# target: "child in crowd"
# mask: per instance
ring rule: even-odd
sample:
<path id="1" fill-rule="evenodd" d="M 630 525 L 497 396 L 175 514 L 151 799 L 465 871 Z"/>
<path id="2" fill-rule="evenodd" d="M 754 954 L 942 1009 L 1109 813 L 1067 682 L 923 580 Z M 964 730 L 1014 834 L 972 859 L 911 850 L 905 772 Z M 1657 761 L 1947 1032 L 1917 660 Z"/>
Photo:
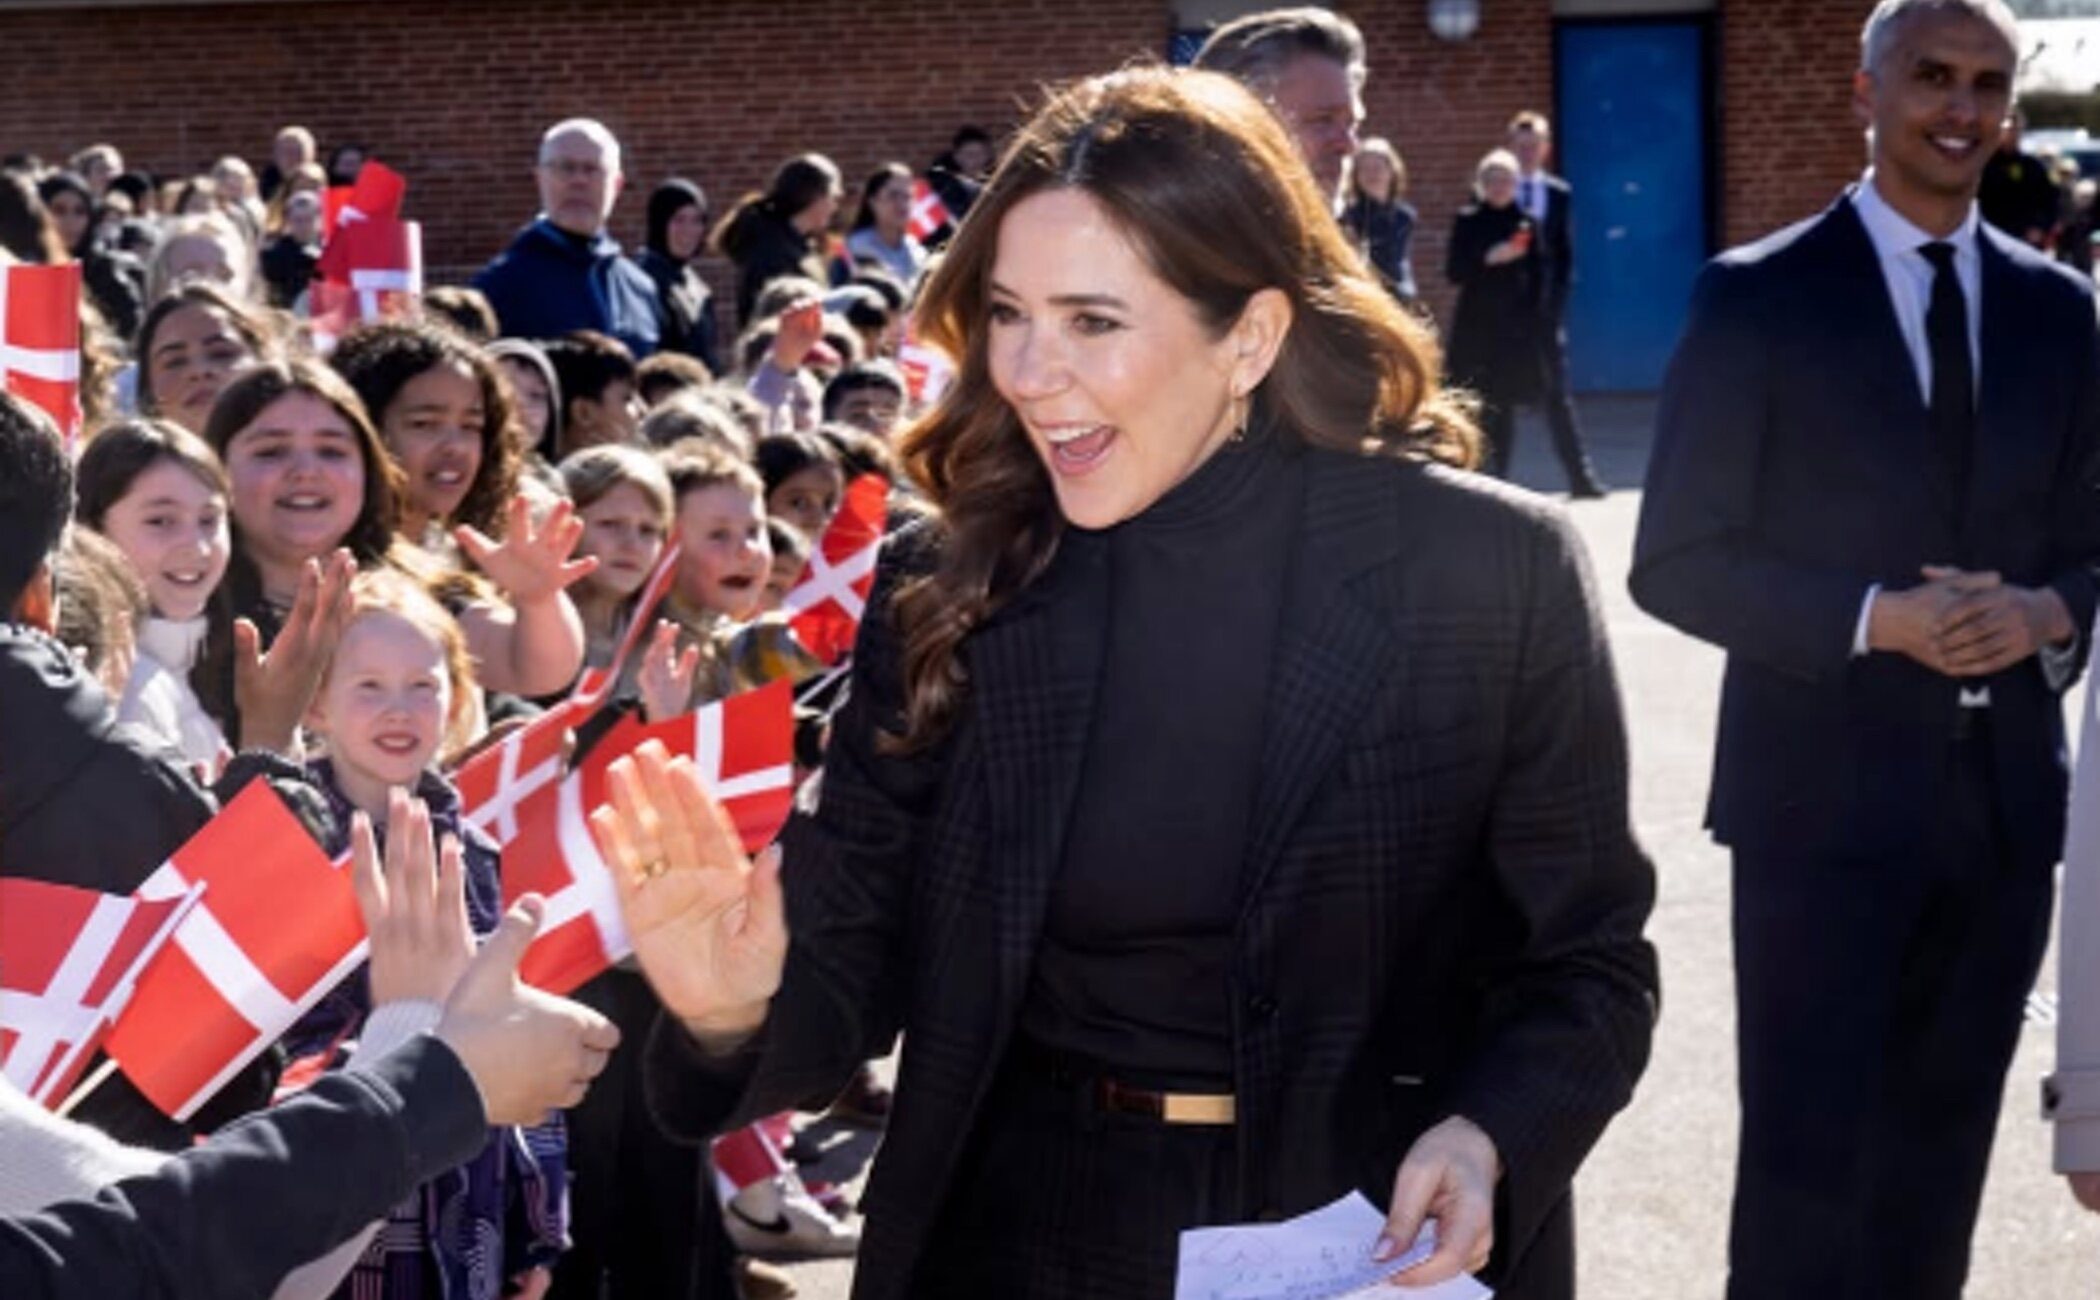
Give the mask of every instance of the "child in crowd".
<path id="1" fill-rule="evenodd" d="M 776 433 L 759 440 L 752 460 L 763 483 L 766 513 L 785 519 L 814 541 L 820 539 L 843 499 L 846 478 L 833 445 L 812 434 Z"/>
<path id="2" fill-rule="evenodd" d="M 505 338 L 488 345 L 487 354 L 495 361 L 510 384 L 518 416 L 518 436 L 521 451 L 535 455 L 541 463 L 551 463 L 560 439 L 562 403 L 558 377 L 544 349 L 526 340 Z"/>
<path id="3" fill-rule="evenodd" d="M 205 610 L 225 573 L 230 553 L 228 518 L 229 480 L 218 458 L 200 438 L 173 422 L 141 419 L 105 427 L 88 442 L 77 467 L 77 521 L 114 541 L 144 586 L 150 609 L 135 631 L 136 653 L 128 680 L 119 687 L 118 721 L 139 725 L 190 763 L 214 772 L 230 751 L 223 731 L 201 704 L 188 678 L 204 648 L 209 626 Z"/>
<path id="4" fill-rule="evenodd" d="M 767 535 L 773 558 L 760 602 L 760 613 L 773 613 L 780 610 L 786 597 L 800 578 L 811 554 L 812 542 L 801 531 L 776 515 L 767 519 Z"/>
<path id="5" fill-rule="evenodd" d="M 487 533 L 499 533 L 518 478 L 519 450 L 510 395 L 494 364 L 481 349 L 445 328 L 423 321 L 384 321 L 356 328 L 339 343 L 329 362 L 357 392 L 405 481 L 399 533 L 436 554 L 451 553 L 450 528 L 463 524 Z"/>
<path id="6" fill-rule="evenodd" d="M 214 402 L 227 385 L 247 369 L 275 354 L 280 338 L 268 317 L 212 283 L 193 282 L 180 286 L 152 303 L 141 325 L 134 349 L 136 368 L 135 406 L 143 414 L 164 417 L 195 433 L 202 433 Z"/>
<path id="7" fill-rule="evenodd" d="M 234 547 L 227 585 L 230 612 L 245 615 L 271 636 L 302 561 L 343 546 L 364 570 L 388 563 L 412 573 L 453 601 L 484 687 L 530 698 L 566 689 L 582 662 L 583 631 L 564 589 L 591 569 L 591 562 L 568 560 L 581 527 L 561 504 L 536 527 L 522 502 L 512 498 L 500 515 L 506 526 L 500 542 L 464 525 L 453 533 L 468 558 L 502 595 L 462 582 L 442 561 L 403 545 L 397 531 L 405 479 L 381 442 L 354 390 L 327 366 L 304 359 L 258 366 L 229 386 L 213 410 L 204 436 L 225 461 L 231 482 Z"/>
<path id="8" fill-rule="evenodd" d="M 583 449 L 562 462 L 560 472 L 569 497 L 584 527 L 577 553 L 598 558 L 598 568 L 576 585 L 573 595 L 585 628 L 585 666 L 602 667 L 608 664 L 633 615 L 635 601 L 655 567 L 669 533 L 673 512 L 672 487 L 657 458 L 633 446 L 608 445 Z"/>
<path id="9" fill-rule="evenodd" d="M 605 443 L 634 441 L 644 408 L 636 388 L 637 368 L 633 355 L 625 345 L 610 336 L 592 330 L 578 330 L 546 344 L 544 350 L 555 371 L 562 402 L 558 459 L 583 448 Z"/>
<path id="10" fill-rule="evenodd" d="M 57 636 L 110 696 L 120 695 L 129 679 L 136 656 L 136 631 L 148 608 L 145 591 L 123 554 L 111 542 L 89 529 L 70 530 L 58 555 L 55 578 L 58 595 Z"/>
<path id="11" fill-rule="evenodd" d="M 380 569 L 361 574 L 353 584 L 351 613 L 309 714 L 308 725 L 327 752 L 308 769 L 336 815 L 330 853 L 344 851 L 352 815 L 361 811 L 380 829 L 389 817 L 392 792 L 406 788 L 427 807 L 433 832 L 459 846 L 470 923 L 477 935 L 492 933 L 502 915 L 498 848 L 461 818 L 459 791 L 437 769 L 470 741 L 476 690 L 464 636 L 452 616 L 414 580 L 396 570 Z M 566 1140 L 559 1113 L 540 1126 L 492 1129 L 487 1147 L 468 1164 L 438 1175 L 394 1211 L 352 1273 L 350 1294 L 395 1300 L 442 1296 L 450 1300 L 494 1300 L 509 1293 L 541 1294 L 567 1238 Z M 294 1059 L 332 1059 L 358 1031 L 371 1010 L 368 981 L 360 970 L 301 1019 L 285 1039 Z"/>

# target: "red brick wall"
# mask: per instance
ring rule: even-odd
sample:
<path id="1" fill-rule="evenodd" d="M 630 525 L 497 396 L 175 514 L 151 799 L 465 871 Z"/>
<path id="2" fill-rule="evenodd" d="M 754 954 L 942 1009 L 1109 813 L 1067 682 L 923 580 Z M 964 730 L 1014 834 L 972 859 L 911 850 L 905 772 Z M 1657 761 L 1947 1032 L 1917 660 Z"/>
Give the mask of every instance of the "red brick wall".
<path id="1" fill-rule="evenodd" d="M 532 0 L 444 0 L 434 3 L 328 3 L 0 12 L 8 75 L 0 80 L 0 130 L 7 147 L 59 157 L 97 138 L 118 143 L 130 165 L 177 175 L 233 151 L 263 162 L 275 127 L 294 120 L 312 127 L 324 144 L 356 139 L 409 176 L 408 215 L 425 223 L 426 257 L 434 275 L 465 273 L 494 254 L 537 205 L 530 165 L 543 127 L 571 114 L 602 118 L 622 141 L 631 189 L 614 214 L 614 232 L 638 245 L 649 186 L 672 172 L 700 180 L 719 212 L 791 154 L 817 148 L 832 155 L 853 187 L 878 163 L 894 157 L 925 165 L 965 120 L 998 131 L 1011 125 L 1039 82 L 1082 75 L 1165 46 L 1169 21 L 1163 6 L 1122 0 L 940 0 L 873 7 L 848 0 Z"/>
<path id="2" fill-rule="evenodd" d="M 1839 188 L 1860 174 L 1866 163 L 1863 127 L 1850 110 L 1851 75 L 1858 65 L 1858 37 L 1873 0 L 1727 0 L 1719 23 L 1718 74 L 1721 85 L 1721 221 L 1725 244 L 1739 244 L 1806 217 L 1828 205 Z"/>
<path id="3" fill-rule="evenodd" d="M 964 120 L 999 131 L 1014 124 L 1039 86 L 1163 50 L 1172 20 L 1169 0 L 917 0 L 872 6 L 849 0 L 442 0 L 340 0 L 336 2 L 0 10 L 8 76 L 0 79 L 0 147 L 60 156 L 99 138 L 117 142 L 133 165 L 176 176 L 231 151 L 262 161 L 276 125 L 302 121 L 328 143 L 356 139 L 410 176 L 409 214 L 423 221 L 432 279 L 460 279 L 494 253 L 537 205 L 530 169 L 539 132 L 557 118 L 584 113 L 604 119 L 623 141 L 632 188 L 614 215 L 614 232 L 636 245 L 648 187 L 672 172 L 701 181 L 719 211 L 789 154 L 815 148 L 833 155 L 853 186 L 876 163 L 894 157 L 923 166 Z M 1860 165 L 1859 133 L 1846 108 L 1846 85 L 1867 0 L 1725 0 L 1718 21 L 1722 231 L 1735 243 L 1815 211 Z M 1460 45 L 1434 39 L 1417 0 L 1342 0 L 1369 42 L 1366 133 L 1390 136 L 1409 163 L 1421 226 L 1414 256 L 1419 280 L 1441 306 L 1443 239 L 1477 161 L 1516 110 L 1553 107 L 1552 0 L 1486 0 L 1480 32 Z"/>

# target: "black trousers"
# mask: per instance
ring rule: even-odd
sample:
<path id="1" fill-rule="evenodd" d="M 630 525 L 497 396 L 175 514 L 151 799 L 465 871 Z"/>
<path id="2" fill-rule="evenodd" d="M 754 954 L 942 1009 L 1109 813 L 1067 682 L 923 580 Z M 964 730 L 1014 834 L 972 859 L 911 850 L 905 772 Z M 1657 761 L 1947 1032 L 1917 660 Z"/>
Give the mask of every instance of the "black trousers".
<path id="1" fill-rule="evenodd" d="M 574 996 L 615 1022 L 623 1039 L 583 1102 L 568 1112 L 572 1249 L 558 1261 L 550 1296 L 557 1300 L 736 1300 L 730 1267 L 734 1252 L 722 1227 L 706 1147 L 675 1143 L 656 1128 L 645 1099 L 641 1052 L 661 1007 L 640 974 L 615 968 L 584 985 Z"/>
<path id="2" fill-rule="evenodd" d="M 1595 474 L 1586 451 L 1572 397 L 1568 367 L 1565 329 L 1555 321 L 1540 326 L 1539 389 L 1538 401 L 1548 424 L 1555 452 L 1571 489 L 1587 486 L 1595 482 Z M 1490 402 L 1482 414 L 1483 433 L 1489 441 L 1486 468 L 1495 477 L 1507 479 L 1512 458 L 1515 427 L 1515 402 Z"/>
<path id="3" fill-rule="evenodd" d="M 1742 1128 L 1730 1241 L 1729 1300 L 1952 1299 L 1960 1296 L 2008 1064 L 2045 945 L 2054 889 L 2049 867 L 2010 863 L 1996 815 L 1987 733 L 1949 744 L 1950 794 L 1933 813 L 1921 854 L 1850 860 L 1740 847 L 1735 854 L 1733 893 Z"/>

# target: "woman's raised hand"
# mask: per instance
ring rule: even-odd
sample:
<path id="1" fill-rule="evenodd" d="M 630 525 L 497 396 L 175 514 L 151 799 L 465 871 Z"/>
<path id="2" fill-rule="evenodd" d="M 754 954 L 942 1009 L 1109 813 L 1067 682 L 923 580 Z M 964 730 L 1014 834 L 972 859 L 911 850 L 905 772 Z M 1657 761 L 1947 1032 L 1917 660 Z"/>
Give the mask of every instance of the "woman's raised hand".
<path id="1" fill-rule="evenodd" d="M 585 528 L 570 502 L 558 502 L 537 529 L 533 527 L 529 502 L 522 494 L 512 500 L 506 519 L 505 538 L 499 543 L 466 524 L 454 529 L 454 536 L 464 553 L 506 594 L 513 606 L 550 599 L 596 569 L 596 557 L 569 559 Z"/>
<path id="2" fill-rule="evenodd" d="M 303 720 L 348 620 L 356 565 L 349 551 L 340 548 L 324 561 L 309 559 L 304 563 L 293 606 L 265 654 L 258 629 L 247 619 L 237 619 L 233 626 L 235 697 L 241 720 L 240 747 L 265 749 L 284 754 L 292 754 L 299 724 Z"/>
<path id="3" fill-rule="evenodd" d="M 747 1037 L 763 1024 L 770 1000 L 780 984 L 788 943 L 776 848 L 750 861 L 729 818 L 704 789 L 696 767 L 688 757 L 671 758 L 662 745 L 651 740 L 610 766 L 611 805 L 592 812 L 593 834 L 615 880 L 623 915 L 643 971 L 665 1006 L 705 1043 L 721 1047 Z"/>

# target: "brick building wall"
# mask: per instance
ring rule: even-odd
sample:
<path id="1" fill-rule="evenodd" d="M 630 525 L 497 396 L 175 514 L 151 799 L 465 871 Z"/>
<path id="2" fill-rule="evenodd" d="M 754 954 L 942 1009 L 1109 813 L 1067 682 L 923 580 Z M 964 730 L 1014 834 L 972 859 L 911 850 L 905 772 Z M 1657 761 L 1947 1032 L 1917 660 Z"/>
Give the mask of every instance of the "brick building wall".
<path id="1" fill-rule="evenodd" d="M 1165 50 L 1174 14 L 1163 0 L 936 0 L 868 5 L 842 0 L 575 0 L 318 0 L 308 3 L 23 6 L 0 9 L 0 41 L 9 74 L 0 80 L 0 148 L 60 157 L 95 139 L 118 143 L 132 166 L 178 176 L 231 151 L 261 162 L 277 125 L 302 121 L 328 144 L 356 140 L 410 176 L 408 215 L 423 221 L 432 280 L 459 279 L 496 252 L 536 205 L 530 166 L 539 130 L 565 115 L 599 116 L 622 138 L 632 188 L 614 215 L 615 234 L 638 245 L 647 188 L 670 173 L 699 179 L 719 211 L 791 153 L 820 148 L 839 162 L 851 185 L 886 158 L 927 163 L 961 121 L 1010 129 L 1039 86 Z M 1723 0 L 1716 21 L 1719 237 L 1733 243 L 1815 211 L 1859 166 L 1859 135 L 1846 106 L 1846 82 L 1867 0 Z M 1485 0 L 1479 34 L 1457 45 L 1430 35 L 1418 0 L 1342 0 L 1366 32 L 1371 68 L 1365 131 L 1391 137 L 1408 160 L 1423 228 L 1415 257 L 1419 276 L 1441 306 L 1443 237 L 1477 160 L 1516 110 L 1553 107 L 1553 0 Z"/>

